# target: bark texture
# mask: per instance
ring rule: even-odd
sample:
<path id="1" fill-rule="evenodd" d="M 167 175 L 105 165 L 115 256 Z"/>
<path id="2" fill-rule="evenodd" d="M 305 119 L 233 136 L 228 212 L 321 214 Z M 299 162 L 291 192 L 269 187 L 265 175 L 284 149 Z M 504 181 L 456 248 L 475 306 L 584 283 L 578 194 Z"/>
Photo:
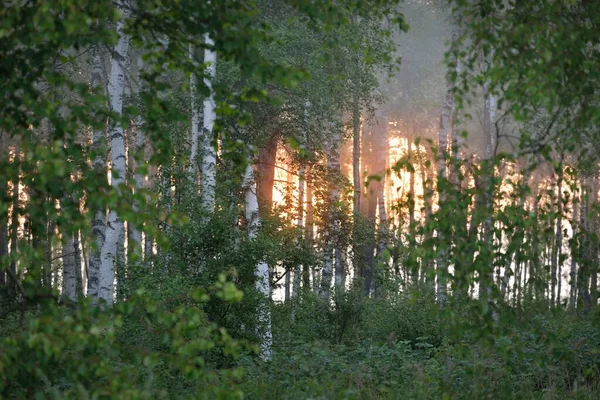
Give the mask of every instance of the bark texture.
<path id="1" fill-rule="evenodd" d="M 214 42 L 207 34 L 205 37 L 205 42 L 208 48 L 204 52 L 204 62 L 207 66 L 206 71 L 207 78 L 204 79 L 204 84 L 208 89 L 210 94 L 204 101 L 203 126 L 202 143 L 201 141 L 202 151 L 201 202 L 205 211 L 213 214 L 215 205 L 216 167 L 216 151 L 213 145 L 213 129 L 216 118 L 216 107 L 213 88 L 212 87 L 212 81 L 216 76 L 216 65 L 217 59 L 216 52 L 212 49 Z"/>
<path id="2" fill-rule="evenodd" d="M 123 264 L 124 223 L 115 209 L 111 209 L 108 214 L 104 245 L 103 244 L 100 257 L 101 261 L 99 276 L 98 298 L 104 300 L 108 306 L 112 306 L 114 294 L 115 264 Z M 119 39 L 115 47 L 111 61 L 111 69 L 108 84 L 108 92 L 111 110 L 117 115 L 121 115 L 123 111 L 123 97 L 125 82 L 125 66 L 129 48 L 129 37 L 124 32 L 125 20 L 128 16 L 128 8 L 120 3 L 125 18 L 118 21 L 117 28 Z M 111 184 L 120 194 L 126 173 L 126 165 L 125 146 L 123 126 L 117 122 L 113 122 L 110 129 L 111 143 L 111 168 L 112 175 Z"/>
<path id="3" fill-rule="evenodd" d="M 271 293 L 270 288 L 269 266 L 262 260 L 257 263 L 255 271 L 256 284 L 256 288 L 263 297 L 263 300 L 259 303 L 257 312 L 258 318 L 258 335 L 260 339 L 259 350 L 259 355 L 262 360 L 266 361 L 271 359 L 272 355 L 271 313 L 269 305 Z M 257 237 L 261 222 L 259 214 L 259 208 L 256 190 L 256 184 L 253 165 L 249 163 L 246 169 L 244 180 L 245 194 L 245 216 L 247 223 L 248 235 L 252 241 Z"/>

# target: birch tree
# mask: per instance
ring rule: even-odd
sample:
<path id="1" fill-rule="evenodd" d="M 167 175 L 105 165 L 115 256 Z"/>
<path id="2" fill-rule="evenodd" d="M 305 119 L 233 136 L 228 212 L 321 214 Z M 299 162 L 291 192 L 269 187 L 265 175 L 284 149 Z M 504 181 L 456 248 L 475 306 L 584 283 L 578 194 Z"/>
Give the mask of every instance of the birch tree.
<path id="1" fill-rule="evenodd" d="M 113 303 L 115 271 L 115 265 L 124 262 L 122 252 L 124 240 L 124 223 L 115 209 L 111 209 L 108 215 L 104 241 L 100 256 L 101 263 L 99 271 L 99 279 L 98 298 L 104 300 L 110 307 Z M 112 53 L 110 74 L 108 82 L 108 93 L 110 109 L 117 116 L 121 116 L 123 112 L 123 97 L 125 82 L 125 65 L 129 47 L 129 37 L 125 32 L 125 22 L 129 12 L 126 4 L 118 3 L 123 16 L 118 22 L 116 30 L 119 38 Z M 121 192 L 126 173 L 126 163 L 124 133 L 122 123 L 118 121 L 111 121 L 110 132 L 111 160 L 111 186 L 115 188 L 117 193 Z"/>
<path id="2" fill-rule="evenodd" d="M 272 348 L 271 315 L 269 304 L 271 295 L 270 282 L 270 277 L 268 264 L 261 259 L 257 264 L 255 269 L 256 289 L 263 297 L 259 303 L 257 311 L 259 346 L 259 356 L 264 361 L 270 360 L 272 356 Z M 248 237 L 252 240 L 256 239 L 261 224 L 257 194 L 255 176 L 253 164 L 249 162 L 245 172 L 243 185 L 245 189 L 245 216 L 247 223 Z"/>
<path id="3" fill-rule="evenodd" d="M 197 170 L 199 132 L 200 114 L 200 110 L 197 104 L 197 76 L 195 72 L 190 73 L 190 95 L 191 117 L 191 140 L 190 161 L 188 173 L 194 177 Z M 195 53 L 194 48 L 191 44 L 189 47 L 189 57 L 192 62 L 195 60 Z"/>
<path id="4" fill-rule="evenodd" d="M 77 297 L 76 263 L 72 236 L 64 232 L 62 243 L 62 260 L 63 264 L 62 289 L 62 296 L 70 300 L 75 301 Z"/>
<path id="5" fill-rule="evenodd" d="M 440 117 L 440 122 L 438 134 L 437 165 L 437 187 L 439 195 L 439 209 L 445 211 L 447 196 L 447 156 L 448 140 L 451 128 L 450 126 L 451 118 L 454 106 L 453 84 L 450 76 L 446 76 L 446 91 L 444 103 Z M 448 224 L 443 221 L 438 221 L 438 225 L 437 240 L 438 244 L 437 259 L 437 299 L 439 304 L 442 305 L 446 303 L 446 278 L 448 266 L 448 251 L 446 241 L 446 233 L 442 227 Z M 452 42 L 456 42 L 459 32 L 455 29 L 452 33 Z M 443 219 L 443 212 L 439 214 Z"/>
<path id="6" fill-rule="evenodd" d="M 94 302 L 98 297 L 100 267 L 102 262 L 101 257 L 101 251 L 104 245 L 106 229 L 106 209 L 99 208 L 93 211 L 92 228 L 93 244 L 90 251 L 89 269 L 87 279 L 87 294 Z M 95 154 L 95 158 L 93 162 L 93 166 L 95 173 L 99 176 L 106 173 L 106 164 L 104 154 L 102 153 L 105 142 L 105 130 L 95 129 L 93 133 L 92 150 Z M 96 88 L 103 86 L 104 81 L 103 74 L 103 64 L 100 52 L 99 46 L 94 46 L 92 56 L 91 87 Z"/>
<path id="7" fill-rule="evenodd" d="M 204 101 L 203 125 L 203 129 L 201 145 L 202 151 L 201 190 L 202 205 L 205 211 L 210 213 L 214 212 L 215 202 L 216 168 L 216 151 L 213 145 L 213 129 L 216 118 L 216 109 L 215 98 L 211 80 L 216 78 L 216 69 L 217 55 L 214 49 L 214 42 L 207 33 L 205 39 L 206 48 L 204 54 L 204 62 L 206 66 L 206 77 L 203 82 L 208 89 L 210 94 Z"/>

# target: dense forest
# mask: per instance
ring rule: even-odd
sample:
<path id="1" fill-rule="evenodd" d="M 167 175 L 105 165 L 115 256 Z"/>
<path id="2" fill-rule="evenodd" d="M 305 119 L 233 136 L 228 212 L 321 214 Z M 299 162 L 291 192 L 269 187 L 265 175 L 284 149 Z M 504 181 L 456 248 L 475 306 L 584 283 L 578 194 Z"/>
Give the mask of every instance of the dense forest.
<path id="1" fill-rule="evenodd" d="M 600 1 L 587 0 L 7 0 L 0 9 L 0 399 L 248 398 L 253 399 L 600 399 L 600 310 L 598 303 L 600 243 Z"/>

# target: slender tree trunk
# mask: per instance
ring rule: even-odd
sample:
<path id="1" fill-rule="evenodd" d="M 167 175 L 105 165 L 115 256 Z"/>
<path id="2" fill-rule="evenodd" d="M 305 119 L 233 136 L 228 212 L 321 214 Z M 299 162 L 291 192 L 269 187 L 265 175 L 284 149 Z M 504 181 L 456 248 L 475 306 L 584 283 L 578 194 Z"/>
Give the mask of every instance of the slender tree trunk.
<path id="1" fill-rule="evenodd" d="M 489 82 L 485 82 L 483 86 L 484 105 L 483 116 L 483 127 L 486 143 L 484 158 L 482 163 L 483 173 L 482 186 L 483 204 L 485 208 L 485 216 L 483 222 L 482 232 L 483 242 L 483 251 L 482 266 L 480 272 L 480 278 L 479 295 L 481 299 L 485 299 L 490 303 L 491 287 L 493 283 L 494 262 L 493 245 L 493 232 L 494 226 L 492 218 L 493 212 L 493 190 L 492 183 L 494 171 L 493 159 L 495 154 L 496 144 L 496 138 L 494 130 L 495 116 L 495 98 L 490 91 Z"/>
<path id="2" fill-rule="evenodd" d="M 12 276 L 17 276 L 16 260 L 18 255 L 18 233 L 19 225 L 20 203 L 20 189 L 19 191 L 20 181 L 18 174 L 12 184 L 13 184 L 12 191 L 12 202 L 13 200 L 12 209 L 10 230 L 11 228 L 10 236 L 10 249 L 11 261 L 9 267 Z M 15 145 L 15 155 L 14 162 L 17 167 L 17 171 L 19 171 L 21 153 L 20 148 L 20 144 L 18 141 Z M 16 282 L 12 282 L 10 286 L 16 285 Z"/>
<path id="3" fill-rule="evenodd" d="M 304 157 L 301 157 L 298 174 L 298 205 L 296 226 L 298 230 L 298 243 L 301 247 L 304 236 L 304 223 L 305 201 L 306 173 L 306 162 L 304 161 Z M 303 278 L 303 271 L 304 267 L 300 264 L 295 264 L 294 269 L 293 296 L 296 297 L 300 294 L 301 282 Z M 308 114 L 311 103 L 307 100 L 305 104 L 305 123 L 308 124 Z M 306 145 L 308 140 L 308 133 L 306 127 L 303 136 L 304 145 Z"/>
<path id="4" fill-rule="evenodd" d="M 135 132 L 135 144 L 132 139 L 129 145 L 128 152 L 130 159 L 129 168 L 131 176 L 135 178 L 135 192 L 137 196 L 143 187 L 143 177 L 140 166 L 143 161 L 138 159 L 144 148 L 144 138 L 142 128 L 142 119 L 138 116 L 135 123 L 129 132 L 129 136 L 133 136 L 132 133 Z M 128 221 L 128 262 L 134 262 L 141 261 L 142 255 L 142 231 L 130 221 Z M 138 201 L 136 199 L 133 208 L 136 213 L 139 211 Z"/>
<path id="5" fill-rule="evenodd" d="M 409 189 L 408 200 L 409 222 L 408 230 L 409 232 L 409 242 L 413 249 L 416 245 L 415 207 L 415 169 L 412 167 L 409 172 Z M 414 165 L 414 154 L 412 149 L 414 128 L 414 122 L 411 121 L 410 125 L 411 127 L 411 132 L 410 136 L 407 140 L 408 159 L 411 166 Z M 412 261 L 410 264 L 411 269 L 412 284 L 417 286 L 419 278 L 419 272 L 418 263 Z M 414 260 L 414 256 L 411 258 Z"/>
<path id="6" fill-rule="evenodd" d="M 76 302 L 77 296 L 77 288 L 76 267 L 73 243 L 73 238 L 70 234 L 64 233 L 62 239 L 62 250 L 63 272 L 62 293 L 62 297 Z"/>
<path id="7" fill-rule="evenodd" d="M 261 215 L 265 216 L 269 214 L 271 210 L 273 201 L 273 193 L 275 174 L 275 170 L 277 147 L 277 141 L 275 138 L 271 138 L 265 146 L 259 148 L 258 155 L 258 163 L 257 167 L 258 175 L 258 181 L 257 185 L 258 193 L 258 198 Z"/>
<path id="8" fill-rule="evenodd" d="M 562 194 L 563 172 L 563 156 L 562 154 L 558 169 L 556 208 L 557 215 L 555 233 L 555 244 L 553 250 L 551 263 L 552 267 L 552 300 L 553 306 L 560 307 L 561 299 L 561 285 L 562 273 L 561 275 L 562 267 L 561 255 L 562 243 Z M 557 285 L 558 287 L 558 291 L 556 297 L 555 295 Z"/>
<path id="9" fill-rule="evenodd" d="M 101 251 L 104 245 L 106 228 L 106 210 L 98 208 L 93 212 L 92 227 L 92 242 L 90 248 L 90 253 L 89 266 L 87 280 L 87 294 L 91 299 L 94 304 L 98 297 L 100 264 L 102 263 L 101 256 Z M 95 172 L 99 179 L 106 179 L 105 144 L 105 136 L 106 132 L 103 130 L 94 130 L 93 135 L 92 150 L 95 154 L 95 158 L 93 164 Z M 105 79 L 103 77 L 104 74 L 103 63 L 99 47 L 97 46 L 93 48 L 92 61 L 91 87 L 95 88 L 104 86 Z"/>
<path id="10" fill-rule="evenodd" d="M 45 235 L 46 238 L 44 242 L 44 264 L 42 272 L 42 282 L 45 287 L 51 288 L 51 280 L 52 258 L 52 239 L 55 233 L 55 222 L 50 220 L 51 221 L 47 221 Z"/>
<path id="11" fill-rule="evenodd" d="M 216 151 L 213 145 L 213 129 L 216 118 L 216 107 L 213 89 L 211 79 L 216 79 L 216 67 L 217 57 L 216 52 L 212 49 L 214 46 L 214 42 L 206 33 L 205 42 L 208 47 L 205 51 L 204 56 L 204 62 L 207 66 L 206 73 L 210 78 L 204 79 L 204 85 L 209 89 L 210 94 L 204 101 L 203 126 L 202 145 L 202 155 L 201 202 L 205 211 L 212 214 L 214 212 L 215 202 L 216 170 Z"/>
<path id="12" fill-rule="evenodd" d="M 328 300 L 330 296 L 331 284 L 334 266 L 333 265 L 333 252 L 334 250 L 332 240 L 332 231 L 327 230 L 324 235 L 323 260 L 323 267 L 321 279 L 319 292 L 322 298 Z"/>
<path id="13" fill-rule="evenodd" d="M 262 360 L 266 361 L 271 359 L 272 355 L 271 311 L 269 306 L 270 298 L 270 285 L 269 266 L 263 261 L 259 261 L 255 269 L 256 287 L 263 298 L 258 307 L 257 313 L 258 317 L 258 335 L 260 340 L 259 349 L 259 355 Z M 260 220 L 256 186 L 254 175 L 254 169 L 252 163 L 249 163 L 245 173 L 244 184 L 246 193 L 245 198 L 245 216 L 248 223 L 248 235 L 252 241 L 257 237 L 261 222 Z"/>
<path id="14" fill-rule="evenodd" d="M 82 278 L 82 282 L 81 289 L 82 295 L 86 295 L 88 278 L 89 274 L 89 258 L 88 254 L 89 254 L 88 248 L 86 243 L 86 239 L 84 235 L 80 233 L 81 253 L 81 262 L 83 263 Z"/>
<path id="15" fill-rule="evenodd" d="M 75 266 L 76 286 L 76 296 L 79 298 L 83 297 L 84 292 L 83 287 L 82 262 L 82 252 L 80 248 L 80 232 L 76 231 L 73 237 L 73 245 Z"/>
<path id="16" fill-rule="evenodd" d="M 109 307 L 113 305 L 114 288 L 115 265 L 121 266 L 123 262 L 122 248 L 124 241 L 124 224 L 115 209 L 111 209 L 108 214 L 104 245 L 103 244 L 100 257 L 101 261 L 98 283 L 98 298 L 104 300 Z M 128 9 L 121 4 L 123 11 L 124 19 L 117 21 L 117 31 L 119 35 L 119 39 L 113 52 L 111 63 L 111 70 L 108 85 L 108 92 L 111 110 L 118 115 L 122 115 L 123 109 L 123 95 L 125 79 L 125 64 L 129 47 L 129 37 L 125 33 L 125 20 L 128 16 Z M 123 127 L 120 123 L 114 121 L 111 125 L 111 166 L 112 176 L 111 185 L 120 194 L 126 171 L 125 145 Z M 121 275 L 118 279 L 124 279 Z"/>
<path id="17" fill-rule="evenodd" d="M 444 215 L 447 205 L 447 190 L 446 186 L 447 180 L 447 156 L 448 138 L 450 130 L 450 120 L 454 106 L 453 85 L 449 76 L 446 77 L 446 92 L 444 104 L 440 118 L 440 123 L 438 135 L 437 169 L 438 177 L 437 182 L 438 186 L 440 215 Z M 448 251 L 446 241 L 446 232 L 439 227 L 446 225 L 438 222 L 437 240 L 438 244 L 437 259 L 437 300 L 440 305 L 445 305 L 447 298 L 447 289 L 446 276 L 448 272 Z"/>
<path id="18" fill-rule="evenodd" d="M 517 225 L 513 235 L 513 239 L 520 240 L 520 244 L 516 246 L 512 254 L 507 254 L 508 260 L 514 260 L 517 264 L 523 251 L 522 249 L 525 243 L 525 237 L 521 225 Z M 518 209 L 522 211 L 525 206 L 526 196 L 526 188 L 528 187 L 531 174 L 531 169 L 533 166 L 531 165 L 532 159 L 529 157 L 523 176 L 521 192 L 519 196 L 519 202 Z M 501 292 L 503 299 L 506 294 L 511 274 L 511 269 L 512 261 L 509 261 L 509 264 L 505 267 L 503 279 L 501 285 Z"/>
<path id="19" fill-rule="evenodd" d="M 362 265 L 360 258 L 361 247 L 357 241 L 361 208 L 362 189 L 361 184 L 361 133 L 360 108 L 358 94 L 355 93 L 353 98 L 352 111 L 353 146 L 352 158 L 353 178 L 353 234 L 354 240 L 352 245 L 354 254 L 353 263 L 354 277 L 358 278 L 363 276 Z"/>
<path id="20" fill-rule="evenodd" d="M 284 290 L 284 301 L 287 302 L 291 299 L 292 295 L 292 275 L 295 270 L 296 266 L 293 266 L 294 270 L 292 270 L 292 266 L 288 265 L 284 265 L 285 269 L 286 269 L 285 273 Z M 286 190 L 291 190 L 294 186 L 294 175 L 288 171 L 286 175 L 287 183 Z"/>
<path id="21" fill-rule="evenodd" d="M 297 220 L 296 224 L 298 231 L 298 243 L 301 244 L 303 239 L 304 223 L 304 213 L 305 179 L 305 165 L 302 161 L 299 170 L 298 193 L 298 205 Z M 294 267 L 293 296 L 293 297 L 297 297 L 300 292 L 301 280 L 301 270 L 303 266 L 297 263 Z"/>
<path id="22" fill-rule="evenodd" d="M 378 199 L 379 232 L 378 250 L 378 255 L 377 257 L 382 266 L 386 268 L 386 272 L 389 267 L 388 262 L 384 254 L 387 250 L 387 241 L 389 232 L 385 198 L 385 177 L 383 177 L 379 190 Z M 378 297 L 381 295 L 381 287 L 380 282 L 382 278 L 376 279 L 375 292 Z"/>
<path id="23" fill-rule="evenodd" d="M 1 291 L 7 283 L 7 279 L 5 269 L 8 253 L 8 232 L 9 220 L 8 207 L 3 207 L 0 211 L 0 295 L 2 294 Z M 10 197 L 8 193 L 8 179 L 4 176 L 0 176 L 0 198 L 5 199 L 9 199 Z M 3 145 L 0 149 L 0 166 L 5 160 L 6 156 L 5 154 L 6 150 Z"/>
<path id="24" fill-rule="evenodd" d="M 148 267 L 152 267 L 152 259 L 154 255 L 154 250 L 153 248 L 154 244 L 154 240 L 149 232 L 145 231 L 144 234 L 144 259 L 148 266 Z M 156 183 L 156 179 L 158 175 L 158 170 L 155 166 L 153 167 L 149 166 L 149 174 L 147 183 L 147 187 L 151 188 L 155 187 Z"/>
<path id="25" fill-rule="evenodd" d="M 361 187 L 361 181 L 360 158 L 361 149 L 360 112 L 359 100 L 356 94 L 353 99 L 352 119 L 353 135 L 353 184 L 354 188 L 353 209 L 354 216 L 360 214 Z"/>
<path id="26" fill-rule="evenodd" d="M 532 184 L 533 189 L 532 192 L 532 219 L 533 217 L 532 226 L 530 231 L 531 255 L 529 262 L 529 280 L 526 281 L 527 295 L 530 300 L 533 299 L 534 291 L 537 297 L 538 292 L 537 275 L 539 263 L 539 249 L 538 226 L 538 201 L 539 179 L 535 178 Z"/>
<path id="27" fill-rule="evenodd" d="M 425 221 L 429 221 L 433 213 L 432 208 L 432 200 L 433 192 L 430 186 L 431 181 L 428 177 L 427 171 L 425 167 L 425 162 L 426 154 L 421 154 L 419 146 L 417 144 L 416 151 L 416 155 L 419 165 L 419 170 L 421 177 L 423 192 L 423 197 L 425 216 Z M 427 254 L 422 258 L 421 275 L 422 283 L 427 283 L 431 287 L 432 293 L 435 288 L 432 277 L 433 269 L 433 261 Z M 421 241 L 428 242 L 431 240 L 431 231 L 426 230 Z"/>
<path id="28" fill-rule="evenodd" d="M 591 308 L 591 300 L 589 284 L 590 282 L 589 276 L 590 266 L 590 256 L 589 252 L 590 248 L 590 234 L 589 213 L 590 191 L 588 184 L 588 178 L 584 176 L 581 179 L 582 184 L 581 191 L 580 228 L 582 231 L 579 243 L 580 262 L 579 275 L 577 279 L 578 285 L 578 295 L 580 299 L 579 302 L 583 305 L 584 311 L 588 312 Z"/>
<path id="29" fill-rule="evenodd" d="M 577 263 L 575 253 L 576 249 L 576 245 L 572 245 L 570 251 L 571 260 L 570 269 L 570 290 L 569 305 L 571 309 L 575 309 L 577 305 Z M 578 225 L 579 217 L 579 210 L 580 200 L 577 196 L 577 190 L 575 190 L 573 194 L 573 214 L 571 223 L 573 240 L 575 240 L 577 236 Z M 577 182 L 575 177 L 575 186 Z"/>
<path id="30" fill-rule="evenodd" d="M 312 248 L 313 244 L 313 232 L 314 228 L 313 215 L 313 194 L 312 185 L 311 181 L 307 180 L 306 184 L 307 188 L 306 199 L 306 218 L 305 235 L 307 244 Z M 311 287 L 310 281 L 310 277 L 311 271 L 315 270 L 308 264 L 303 266 L 303 286 L 305 291 L 309 291 Z M 313 279 L 313 285 L 316 283 Z"/>
<path id="31" fill-rule="evenodd" d="M 590 237 L 589 241 L 590 249 L 589 251 L 590 255 L 590 302 L 595 308 L 598 304 L 598 232 L 598 214 L 597 210 L 598 202 L 598 176 L 594 175 L 592 178 L 592 185 L 590 197 L 590 204 L 593 211 L 590 216 Z"/>
<path id="32" fill-rule="evenodd" d="M 381 273 L 387 273 L 387 263 L 383 257 L 383 253 L 387 246 L 387 238 L 388 232 L 387 219 L 387 215 L 385 207 L 385 179 L 387 170 L 389 150 L 388 146 L 389 140 L 388 120 L 381 110 L 376 110 L 377 126 L 373 133 L 373 158 L 372 160 L 373 172 L 377 175 L 378 179 L 372 182 L 373 197 L 377 210 L 379 219 L 377 237 L 378 235 L 377 252 L 378 265 L 382 267 L 386 267 L 385 271 L 380 268 L 373 268 L 373 276 L 372 291 L 379 295 L 380 291 L 379 285 L 382 280 Z"/>
<path id="33" fill-rule="evenodd" d="M 334 258 L 335 264 L 334 262 L 335 274 L 335 286 L 337 293 L 345 289 L 346 279 L 346 275 L 345 264 L 343 261 L 342 248 L 337 244 L 334 249 Z"/>
<path id="34" fill-rule="evenodd" d="M 360 264 L 361 273 L 364 280 L 364 292 L 366 296 L 370 296 L 372 292 L 373 288 L 375 241 L 375 236 L 377 204 L 377 181 L 368 178 L 375 175 L 374 156 L 374 140 L 373 135 L 376 128 L 377 121 L 371 121 L 367 124 L 363 124 L 361 163 L 361 168 L 367 173 L 367 181 L 364 185 L 365 189 L 362 193 L 363 197 L 360 204 L 361 208 L 361 213 L 365 222 L 363 237 L 362 249 L 362 258 L 358 258 L 355 262 Z"/>
<path id="35" fill-rule="evenodd" d="M 198 143 L 200 135 L 199 127 L 200 121 L 200 114 L 201 114 L 199 106 L 197 102 L 197 77 L 194 71 L 190 75 L 190 91 L 191 113 L 191 141 L 190 160 L 188 172 L 192 177 L 195 177 L 198 166 Z M 189 46 L 189 58 L 193 61 L 195 60 L 194 49 L 192 45 Z M 196 182 L 194 178 L 192 182 Z"/>
<path id="36" fill-rule="evenodd" d="M 340 244 L 339 239 L 340 226 L 338 204 L 340 196 L 340 191 L 338 183 L 336 182 L 341 173 L 340 169 L 339 146 L 340 148 L 341 133 L 336 125 L 330 139 L 328 156 L 327 160 L 329 172 L 333 177 L 334 182 L 330 182 L 329 196 L 328 225 L 325 230 L 324 259 L 324 264 L 321 285 L 321 296 L 326 299 L 329 299 L 331 282 L 333 273 L 335 272 L 336 276 L 335 282 L 337 290 L 342 281 L 342 276 L 345 272 L 342 269 L 342 265 L 338 261 L 341 256 L 339 248 Z M 334 271 L 334 262 L 336 267 Z"/>

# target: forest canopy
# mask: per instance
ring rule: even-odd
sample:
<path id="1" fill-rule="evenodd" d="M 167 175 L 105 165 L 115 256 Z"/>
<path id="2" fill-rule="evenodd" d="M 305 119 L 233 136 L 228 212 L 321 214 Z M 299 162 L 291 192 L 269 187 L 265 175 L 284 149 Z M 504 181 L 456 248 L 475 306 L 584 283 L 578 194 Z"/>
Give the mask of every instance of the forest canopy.
<path id="1" fill-rule="evenodd" d="M 0 383 L 0 398 L 254 398 L 258 399 L 469 398 L 597 399 L 600 395 L 600 310 L 598 305 L 600 141 L 600 2 L 585 0 L 159 0 L 13 0 L 0 5 Z"/>

